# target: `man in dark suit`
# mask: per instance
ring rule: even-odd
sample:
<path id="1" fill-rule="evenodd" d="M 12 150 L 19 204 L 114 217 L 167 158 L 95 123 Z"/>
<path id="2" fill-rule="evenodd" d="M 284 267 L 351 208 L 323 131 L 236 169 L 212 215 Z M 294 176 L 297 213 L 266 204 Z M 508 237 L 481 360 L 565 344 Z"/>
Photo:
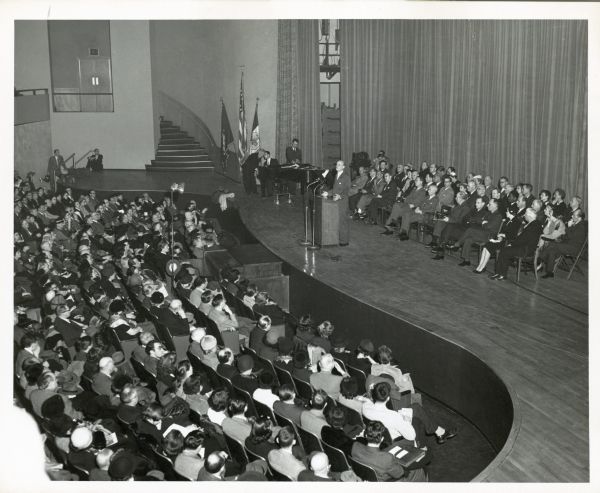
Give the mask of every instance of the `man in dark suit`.
<path id="1" fill-rule="evenodd" d="M 391 172 L 387 171 L 384 174 L 384 178 L 385 184 L 381 193 L 373 199 L 367 208 L 368 215 L 372 223 L 376 224 L 377 222 L 378 209 L 388 207 L 392 205 L 396 199 L 397 193 L 397 187 L 396 182 L 392 180 L 392 176 Z M 386 228 L 386 231 L 392 231 Z"/>
<path id="2" fill-rule="evenodd" d="M 290 146 L 286 148 L 286 164 L 302 164 L 302 150 L 298 147 L 299 143 L 298 139 L 294 138 Z"/>
<path id="3" fill-rule="evenodd" d="M 242 171 L 242 178 L 244 189 L 247 194 L 256 194 L 257 192 L 256 183 L 255 179 L 260 160 L 262 156 L 262 149 L 256 152 L 249 155 L 241 165 Z"/>
<path id="4" fill-rule="evenodd" d="M 490 277 L 497 280 L 505 280 L 510 262 L 513 257 L 526 255 L 532 253 L 536 248 L 539 238 L 543 231 L 543 225 L 537 219 L 537 214 L 533 209 L 529 208 L 524 215 L 526 223 L 522 232 L 511 243 L 504 247 L 499 251 L 496 263 L 496 273 Z"/>
<path id="5" fill-rule="evenodd" d="M 103 169 L 103 155 L 99 153 L 99 149 L 97 147 L 93 152 L 93 153 L 88 159 L 86 167 L 90 172 L 101 172 Z"/>
<path id="6" fill-rule="evenodd" d="M 541 278 L 554 278 L 554 265 L 557 257 L 564 254 L 574 256 L 578 254 L 587 238 L 587 226 L 584 220 L 585 215 L 581 209 L 576 209 L 573 213 L 571 220 L 569 222 L 564 239 L 562 241 L 549 243 L 544 249 L 541 256 L 546 266 L 546 273 Z"/>
<path id="7" fill-rule="evenodd" d="M 379 450 L 384 439 L 385 427 L 380 421 L 370 421 L 365 428 L 364 436 L 367 442 L 366 445 L 357 441 L 352 445 L 352 457 L 358 461 L 373 468 L 379 481 L 408 481 L 412 482 L 427 481 L 427 477 L 422 467 L 426 465 L 427 461 L 427 456 L 419 462 L 421 468 L 410 470 L 405 470 L 400 461 L 400 460 L 385 450 Z"/>
<path id="8" fill-rule="evenodd" d="M 460 266 L 470 266 L 471 249 L 474 242 L 485 242 L 498 234 L 502 221 L 502 219 L 498 211 L 498 201 L 490 198 L 487 207 L 488 213 L 482 221 L 480 225 L 475 224 L 467 229 L 455 244 L 453 248 L 457 248 L 462 246 L 461 259 Z"/>
<path id="9" fill-rule="evenodd" d="M 48 162 L 47 173 L 49 178 L 52 191 L 56 191 L 57 184 L 57 180 L 60 176 L 60 172 L 61 168 L 65 166 L 64 158 L 60 153 L 60 149 L 55 149 L 53 153 Z"/>
<path id="10" fill-rule="evenodd" d="M 261 197 L 269 197 L 273 195 L 273 183 L 277 175 L 279 168 L 279 163 L 277 159 L 273 158 L 272 159 L 269 151 L 265 151 L 263 159 L 259 164 L 258 175 L 261 185 Z"/>
<path id="11" fill-rule="evenodd" d="M 481 228 L 482 222 L 487 219 L 488 212 L 485 207 L 485 203 L 483 197 L 477 197 L 475 204 L 475 209 L 467 213 L 461 222 L 451 223 L 447 224 L 440 237 L 440 247 L 436 250 L 437 255 L 432 259 L 439 260 L 444 258 L 443 244 L 448 241 L 457 240 L 471 227 L 477 227 Z M 468 205 L 468 200 L 464 203 Z M 451 212 L 454 212 L 455 207 Z"/>
<path id="12" fill-rule="evenodd" d="M 350 174 L 345 168 L 344 161 L 340 160 L 336 164 L 336 175 L 334 181 L 333 186 L 329 192 L 323 192 L 323 197 L 331 196 L 338 206 L 339 230 L 339 246 L 347 246 L 349 243 L 349 207 L 348 203 L 349 193 L 351 186 L 351 181 Z"/>

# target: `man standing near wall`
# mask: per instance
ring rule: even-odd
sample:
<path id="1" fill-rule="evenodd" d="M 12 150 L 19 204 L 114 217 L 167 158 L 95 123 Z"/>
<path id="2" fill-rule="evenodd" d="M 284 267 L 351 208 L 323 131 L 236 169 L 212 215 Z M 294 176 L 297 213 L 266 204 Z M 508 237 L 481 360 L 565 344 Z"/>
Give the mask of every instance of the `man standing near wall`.
<path id="1" fill-rule="evenodd" d="M 59 177 L 61 168 L 65 166 L 64 159 L 60 153 L 59 149 L 55 149 L 53 153 L 48 162 L 47 174 L 52 191 L 55 192 L 57 188 L 57 181 Z"/>

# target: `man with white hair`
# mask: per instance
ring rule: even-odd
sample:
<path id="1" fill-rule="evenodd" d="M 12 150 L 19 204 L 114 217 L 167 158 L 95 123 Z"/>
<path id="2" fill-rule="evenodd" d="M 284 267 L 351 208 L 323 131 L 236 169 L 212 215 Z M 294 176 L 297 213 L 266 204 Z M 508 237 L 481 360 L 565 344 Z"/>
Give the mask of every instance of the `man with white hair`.
<path id="1" fill-rule="evenodd" d="M 201 361 L 212 368 L 216 371 L 216 369 L 219 363 L 217 355 L 217 341 L 215 337 L 211 335 L 205 335 L 201 340 L 200 344 L 202 351 Z"/>
<path id="2" fill-rule="evenodd" d="M 92 380 L 92 388 L 98 395 L 105 395 L 110 398 L 111 405 L 118 405 L 120 401 L 119 396 L 115 395 L 112 390 L 112 376 L 117 370 L 113 360 L 111 357 L 102 357 L 99 362 L 99 372 L 95 374 Z"/>
<path id="3" fill-rule="evenodd" d="M 298 481 L 333 481 L 333 479 L 330 475 L 330 465 L 329 460 L 326 454 L 322 452 L 315 452 L 310 459 L 310 470 L 307 469 L 299 473 L 298 477 Z"/>
<path id="4" fill-rule="evenodd" d="M 335 362 L 334 358 L 331 354 L 327 353 L 321 356 L 319 363 L 319 372 L 311 374 L 310 379 L 310 383 L 313 388 L 323 390 L 332 398 L 336 401 L 339 397 L 340 393 L 340 385 L 345 374 L 339 365 Z M 343 376 L 335 375 L 332 372 L 335 367 Z"/>
<path id="5" fill-rule="evenodd" d="M 197 480 L 200 481 L 223 481 L 224 479 L 226 461 L 228 457 L 228 453 L 221 451 L 214 451 L 205 460 L 204 466 L 199 472 Z"/>
<path id="6" fill-rule="evenodd" d="M 525 225 L 521 233 L 512 241 L 500 250 L 498 254 L 495 267 L 496 273 L 490 277 L 496 280 L 505 280 L 510 262 L 513 257 L 522 256 L 533 253 L 538 245 L 539 238 L 543 231 L 543 225 L 537 219 L 537 215 L 534 209 L 527 208 L 524 215 L 525 221 Z"/>
<path id="7" fill-rule="evenodd" d="M 188 352 L 196 356 L 201 360 L 204 354 L 201 347 L 201 341 L 206 334 L 205 328 L 195 328 L 191 331 L 190 338 L 191 341 L 188 347 Z"/>
<path id="8" fill-rule="evenodd" d="M 158 314 L 158 320 L 168 328 L 172 336 L 185 336 L 190 334 L 190 325 L 186 314 L 182 307 L 182 302 L 178 299 L 173 299 L 169 305 L 168 310 L 161 310 Z"/>
<path id="9" fill-rule="evenodd" d="M 109 448 L 105 448 L 98 453 L 96 457 L 96 465 L 98 466 L 90 471 L 89 480 L 92 481 L 112 481 L 108 473 L 108 469 L 110 462 L 112 455 L 113 457 L 114 451 Z"/>

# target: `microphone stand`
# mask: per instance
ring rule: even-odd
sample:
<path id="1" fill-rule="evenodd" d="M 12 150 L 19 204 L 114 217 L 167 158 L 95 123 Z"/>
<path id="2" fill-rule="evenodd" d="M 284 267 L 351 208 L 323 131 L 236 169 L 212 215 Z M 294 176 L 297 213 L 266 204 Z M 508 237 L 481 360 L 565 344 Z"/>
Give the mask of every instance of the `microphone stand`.
<path id="1" fill-rule="evenodd" d="M 305 238 L 298 243 L 303 246 L 308 246 L 313 243 L 308 239 L 308 233 L 309 227 L 308 223 L 309 211 L 309 204 L 306 199 L 306 192 L 310 193 L 310 187 L 320 182 L 322 178 L 318 178 L 318 179 L 306 185 L 305 189 L 305 193 L 303 195 L 303 201 L 304 205 L 303 210 L 304 214 Z"/>
<path id="2" fill-rule="evenodd" d="M 320 249 L 321 247 L 315 243 L 315 228 L 316 206 L 316 193 L 319 186 L 315 186 L 313 190 L 313 201 L 311 218 L 312 222 L 312 243 L 306 247 L 307 249 L 312 251 Z M 320 183 L 320 179 L 316 181 Z"/>

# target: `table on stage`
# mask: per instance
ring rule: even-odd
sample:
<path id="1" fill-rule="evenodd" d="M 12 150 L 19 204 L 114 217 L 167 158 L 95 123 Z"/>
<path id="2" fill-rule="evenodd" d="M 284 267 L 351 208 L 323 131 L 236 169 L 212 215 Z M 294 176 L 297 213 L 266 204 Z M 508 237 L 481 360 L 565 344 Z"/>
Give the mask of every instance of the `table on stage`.
<path id="1" fill-rule="evenodd" d="M 319 174 L 325 170 L 313 166 L 309 164 L 302 164 L 297 167 L 294 165 L 281 165 L 278 171 L 278 178 L 301 184 L 300 185 L 301 194 L 304 195 L 306 190 L 306 186 L 317 178 Z"/>

